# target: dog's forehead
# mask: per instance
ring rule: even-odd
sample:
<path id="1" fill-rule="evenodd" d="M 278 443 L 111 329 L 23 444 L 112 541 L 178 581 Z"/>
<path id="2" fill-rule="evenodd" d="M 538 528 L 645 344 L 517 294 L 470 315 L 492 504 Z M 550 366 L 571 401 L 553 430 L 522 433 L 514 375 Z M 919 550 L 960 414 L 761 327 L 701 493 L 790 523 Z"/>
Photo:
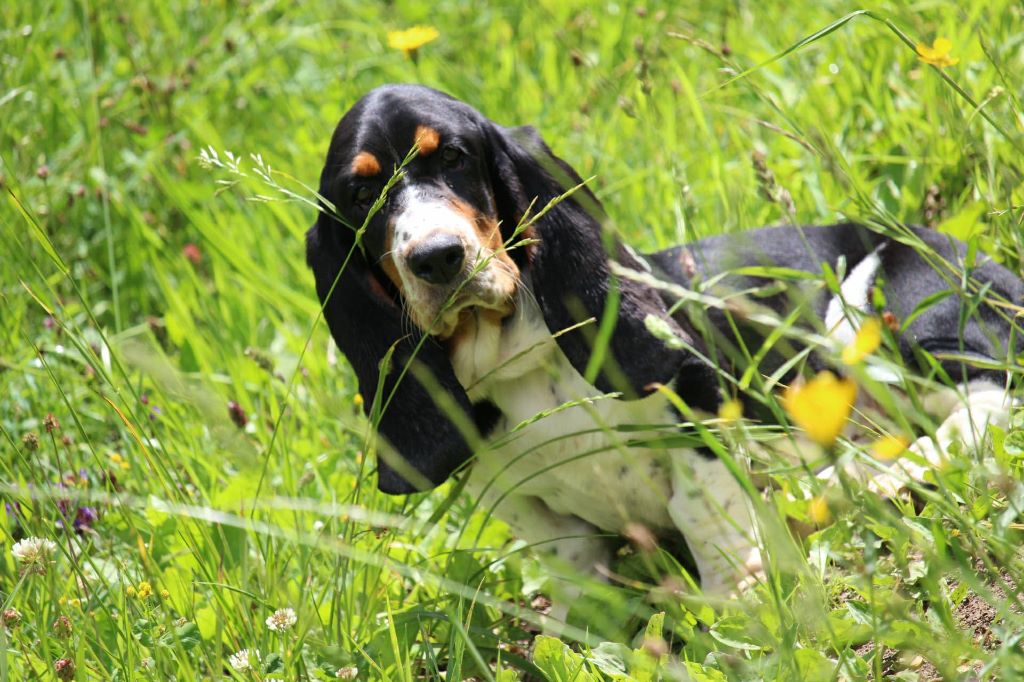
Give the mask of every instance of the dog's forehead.
<path id="1" fill-rule="evenodd" d="M 373 91 L 349 112 L 357 115 L 343 118 L 352 128 L 353 143 L 348 146 L 352 158 L 363 152 L 372 153 L 380 163 L 387 157 L 388 164 L 400 161 L 417 144 L 421 155 L 429 155 L 446 141 L 463 140 L 476 137 L 481 116 L 476 110 L 459 101 L 425 88 L 389 88 Z"/>

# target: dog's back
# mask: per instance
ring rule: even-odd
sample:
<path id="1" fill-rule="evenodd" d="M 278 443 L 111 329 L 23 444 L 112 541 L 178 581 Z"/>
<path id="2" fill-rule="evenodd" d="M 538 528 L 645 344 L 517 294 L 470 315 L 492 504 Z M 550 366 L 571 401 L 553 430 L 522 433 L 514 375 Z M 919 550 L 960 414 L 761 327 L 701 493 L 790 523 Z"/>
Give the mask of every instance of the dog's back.
<path id="1" fill-rule="evenodd" d="M 932 355 L 954 384 L 985 378 L 1002 383 L 1006 372 L 998 368 L 1016 364 L 1024 348 L 1024 335 L 1013 321 L 1024 305 L 1024 281 L 983 253 L 970 254 L 967 244 L 928 228 L 908 228 L 904 239 L 895 240 L 861 225 L 849 223 L 826 226 L 761 228 L 733 235 L 720 235 L 645 256 L 659 276 L 686 287 L 699 287 L 726 299 L 746 291 L 748 298 L 783 319 L 799 305 L 807 311 L 801 322 L 842 342 L 849 342 L 855 325 L 848 318 L 859 315 L 880 315 L 894 333 L 903 360 L 907 365 L 931 373 L 932 365 L 922 352 Z M 732 345 L 733 330 L 738 327 L 747 343 L 763 337 L 768 330 L 740 314 L 742 305 L 707 310 L 708 326 L 701 331 L 714 333 L 725 349 Z M 839 293 L 820 285 L 827 267 L 842 279 Z M 775 352 L 768 357 L 765 370 L 771 372 L 786 358 Z M 803 273 L 813 276 L 812 284 L 801 278 Z M 689 322 L 700 326 L 691 313 Z M 729 362 L 727 351 L 719 359 Z"/>

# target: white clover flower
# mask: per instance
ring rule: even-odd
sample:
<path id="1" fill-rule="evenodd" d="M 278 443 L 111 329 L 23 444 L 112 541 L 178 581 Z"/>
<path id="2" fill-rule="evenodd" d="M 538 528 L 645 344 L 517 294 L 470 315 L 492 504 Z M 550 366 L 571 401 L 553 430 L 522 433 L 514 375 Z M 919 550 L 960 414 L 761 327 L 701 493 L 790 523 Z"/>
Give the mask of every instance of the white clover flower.
<path id="1" fill-rule="evenodd" d="M 355 679 L 358 674 L 358 668 L 354 666 L 339 668 L 336 672 L 335 676 L 340 679 L 344 679 L 348 680 Z"/>
<path id="2" fill-rule="evenodd" d="M 234 670 L 238 672 L 249 672 L 254 670 L 253 662 L 258 665 L 261 660 L 260 654 L 258 649 L 241 649 L 229 657 L 229 663 Z"/>
<path id="3" fill-rule="evenodd" d="M 55 543 L 47 539 L 35 537 L 28 537 L 14 544 L 11 551 L 16 560 L 20 563 L 25 571 L 33 571 L 39 573 L 45 573 L 46 567 L 57 548 Z"/>
<path id="4" fill-rule="evenodd" d="M 279 632 L 283 632 L 291 628 L 297 621 L 297 616 L 292 608 L 288 607 L 276 610 L 273 614 L 266 619 L 266 625 L 272 631 Z"/>

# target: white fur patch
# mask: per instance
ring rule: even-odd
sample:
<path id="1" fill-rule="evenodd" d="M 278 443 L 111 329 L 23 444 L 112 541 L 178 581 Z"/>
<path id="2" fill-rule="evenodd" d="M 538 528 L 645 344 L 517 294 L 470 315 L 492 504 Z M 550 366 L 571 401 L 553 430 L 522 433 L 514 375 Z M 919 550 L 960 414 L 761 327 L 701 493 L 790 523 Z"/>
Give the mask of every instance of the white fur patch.
<path id="1" fill-rule="evenodd" d="M 400 286 L 410 318 L 422 329 L 446 338 L 454 332 L 462 309 L 475 305 L 502 312 L 507 311 L 509 298 L 515 288 L 518 272 L 495 256 L 494 252 L 482 243 L 473 218 L 459 211 L 452 200 L 434 196 L 417 184 L 403 187 L 397 196 L 398 210 L 391 226 L 389 255 L 401 282 Z M 457 237 L 465 254 L 460 276 L 449 282 L 439 284 L 427 282 L 411 270 L 408 259 L 416 247 L 433 236 L 445 234 Z M 457 301 L 448 300 L 457 293 Z"/>
<path id="2" fill-rule="evenodd" d="M 428 198 L 417 186 L 413 185 L 404 189 L 398 199 L 401 209 L 394 221 L 391 247 L 395 261 L 405 284 L 409 283 L 406 277 L 413 277 L 404 266 L 404 260 L 408 250 L 414 245 L 438 230 L 442 230 L 458 234 L 470 254 L 479 250 L 479 244 L 472 224 L 464 215 L 453 209 L 449 203 L 442 200 Z"/>
<path id="3" fill-rule="evenodd" d="M 641 524 L 657 535 L 684 535 L 710 591 L 732 590 L 758 560 L 745 495 L 719 460 L 708 460 L 688 447 L 662 448 L 640 444 L 666 432 L 620 428 L 637 425 L 670 425 L 672 417 L 667 399 L 658 393 L 631 402 L 604 397 L 581 377 L 558 347 L 529 293 L 519 295 L 517 314 L 496 330 L 501 339 L 482 355 L 478 349 L 457 351 L 452 361 L 457 376 L 475 399 L 487 398 L 497 405 L 504 416 L 491 438 L 494 448 L 479 453 L 467 485 L 486 508 L 496 504 L 494 512 L 530 543 L 546 543 L 550 549 L 562 548 L 557 557 L 589 573 L 609 534 L 621 534 L 631 524 Z M 580 523 L 588 531 L 589 541 L 581 539 Z M 544 512 L 523 513 L 524 507 Z"/>
<path id="4" fill-rule="evenodd" d="M 885 246 L 884 242 L 862 259 L 849 273 L 840 286 L 840 293 L 829 301 L 824 320 L 826 330 L 831 338 L 844 345 L 852 343 L 855 337 L 857 320 L 853 320 L 846 314 L 846 310 L 867 310 L 869 301 L 868 297 L 881 263 L 880 253 Z"/>
<path id="5" fill-rule="evenodd" d="M 935 431 L 934 436 L 928 435 L 919 438 L 908 447 L 912 457 L 901 457 L 886 470 L 864 475 L 870 489 L 880 494 L 891 497 L 896 496 L 912 482 L 921 483 L 927 481 L 929 472 L 940 469 L 947 464 L 949 454 L 959 447 L 973 452 L 983 446 L 990 425 L 1006 428 L 1014 402 L 1004 388 L 985 380 L 971 382 L 958 392 L 947 389 L 937 392 L 925 405 L 948 414 Z"/>

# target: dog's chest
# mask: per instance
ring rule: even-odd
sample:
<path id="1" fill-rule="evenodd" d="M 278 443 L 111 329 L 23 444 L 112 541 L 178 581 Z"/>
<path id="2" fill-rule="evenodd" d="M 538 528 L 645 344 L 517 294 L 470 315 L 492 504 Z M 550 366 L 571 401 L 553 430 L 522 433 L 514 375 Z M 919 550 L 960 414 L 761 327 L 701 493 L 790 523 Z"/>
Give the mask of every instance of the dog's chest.
<path id="1" fill-rule="evenodd" d="M 638 445 L 653 434 L 637 425 L 664 425 L 673 421 L 667 402 L 657 393 L 641 400 L 625 401 L 603 396 L 583 379 L 559 349 L 535 307 L 520 305 L 513 319 L 502 325 L 479 324 L 452 354 L 454 370 L 472 400 L 490 399 L 503 414 L 490 439 L 490 447 L 479 453 L 471 475 L 471 487 L 493 500 L 503 495 L 526 495 L 539 498 L 556 513 L 576 515 L 601 529 L 620 532 L 628 522 L 639 522 L 655 529 L 672 527 L 666 509 L 672 491 L 669 451 Z"/>

